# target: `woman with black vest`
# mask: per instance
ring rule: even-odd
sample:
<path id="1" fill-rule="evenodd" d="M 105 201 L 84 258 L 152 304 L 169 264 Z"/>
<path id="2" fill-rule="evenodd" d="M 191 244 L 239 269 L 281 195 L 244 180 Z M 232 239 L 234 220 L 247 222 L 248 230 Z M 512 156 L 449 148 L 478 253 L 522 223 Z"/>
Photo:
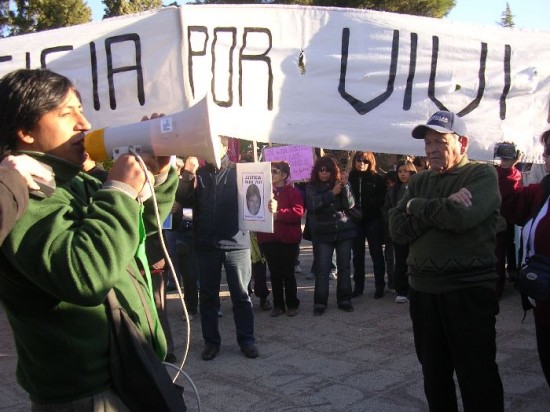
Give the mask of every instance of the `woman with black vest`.
<path id="1" fill-rule="evenodd" d="M 384 234 L 384 223 L 382 209 L 385 200 L 386 190 L 384 178 L 376 172 L 376 161 L 373 152 L 357 152 L 353 158 L 353 168 L 349 175 L 349 180 L 356 203 L 360 206 L 363 216 L 362 221 L 359 225 L 358 235 L 355 239 L 353 247 L 354 286 L 353 297 L 363 295 L 365 282 L 365 238 L 368 242 L 369 252 L 372 259 L 375 282 L 375 299 L 383 298 L 385 283 L 384 277 L 385 273 L 385 263 L 383 250 Z"/>

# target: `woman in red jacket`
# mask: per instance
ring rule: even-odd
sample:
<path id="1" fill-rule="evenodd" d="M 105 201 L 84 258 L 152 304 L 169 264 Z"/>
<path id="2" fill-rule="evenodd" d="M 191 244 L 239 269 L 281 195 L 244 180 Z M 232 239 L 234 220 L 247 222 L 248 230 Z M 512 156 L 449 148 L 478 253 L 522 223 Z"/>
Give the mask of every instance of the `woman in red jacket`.
<path id="1" fill-rule="evenodd" d="M 276 210 L 274 217 L 274 233 L 257 233 L 258 242 L 267 262 L 270 271 L 273 297 L 273 309 L 270 316 L 276 317 L 286 312 L 288 316 L 296 316 L 298 307 L 300 302 L 297 296 L 297 286 L 294 271 L 294 263 L 297 256 L 302 235 L 301 226 L 301 219 L 304 213 L 304 204 L 303 197 L 300 191 L 288 182 L 290 175 L 290 165 L 284 161 L 272 162 L 271 171 L 274 197 L 271 201 L 270 210 Z"/>
<path id="2" fill-rule="evenodd" d="M 502 198 L 501 214 L 506 218 L 523 227 L 522 231 L 524 259 L 536 253 L 550 258 L 550 243 L 548 239 L 550 235 L 550 207 L 549 203 L 550 185 L 550 175 L 547 175 L 539 184 L 532 184 L 526 187 L 521 187 L 521 174 L 515 167 L 516 160 L 503 160 L 497 169 L 499 176 L 499 186 Z M 550 385 L 550 302 L 536 301 L 530 298 L 533 308 L 539 357 L 543 371 L 548 384 Z M 546 171 L 550 173 L 550 130 L 542 134 L 541 141 L 545 147 L 543 155 Z"/>

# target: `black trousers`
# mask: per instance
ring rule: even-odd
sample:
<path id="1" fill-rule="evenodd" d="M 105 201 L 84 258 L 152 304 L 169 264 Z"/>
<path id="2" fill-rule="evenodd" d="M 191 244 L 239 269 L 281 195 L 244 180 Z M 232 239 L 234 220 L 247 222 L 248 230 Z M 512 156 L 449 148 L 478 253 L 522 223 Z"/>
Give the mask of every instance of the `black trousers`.
<path id="1" fill-rule="evenodd" d="M 300 301 L 297 296 L 297 284 L 294 271 L 294 263 L 299 250 L 299 244 L 295 243 L 270 242 L 260 244 L 260 247 L 266 259 L 270 272 L 273 297 L 273 306 L 286 311 L 286 307 L 296 309 L 299 307 Z"/>
<path id="2" fill-rule="evenodd" d="M 453 374 L 455 371 L 461 392 L 464 411 L 504 411 L 503 388 L 496 362 L 496 334 L 495 327 L 499 306 L 495 291 L 489 288 L 473 287 L 441 294 L 432 294 L 410 290 L 410 315 L 412 320 L 416 352 L 422 367 L 424 378 L 424 388 L 430 411 L 452 412 L 458 410 L 457 400 Z"/>
<path id="3" fill-rule="evenodd" d="M 537 302 L 537 306 L 533 309 L 535 322 L 538 353 L 544 375 L 549 386 L 550 386 L 550 302 Z"/>
<path id="4" fill-rule="evenodd" d="M 406 262 L 409 252 L 409 244 L 404 244 L 406 245 L 394 243 L 393 245 L 395 258 L 395 268 L 393 273 L 393 277 L 394 287 L 396 291 L 399 296 L 407 296 L 409 291 L 408 272 L 408 267 Z"/>

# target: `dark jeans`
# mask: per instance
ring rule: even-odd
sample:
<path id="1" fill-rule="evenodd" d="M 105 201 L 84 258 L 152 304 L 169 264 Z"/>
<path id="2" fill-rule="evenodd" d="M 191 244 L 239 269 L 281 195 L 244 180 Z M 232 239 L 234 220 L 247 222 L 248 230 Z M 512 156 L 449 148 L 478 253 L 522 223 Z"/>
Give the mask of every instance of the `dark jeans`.
<path id="1" fill-rule="evenodd" d="M 334 253 L 333 254 L 331 258 L 331 271 L 336 271 L 337 274 L 336 257 Z M 316 265 L 315 256 L 313 256 L 311 269 L 311 273 L 315 274 L 316 272 Z"/>
<path id="2" fill-rule="evenodd" d="M 179 268 L 175 269 L 180 273 L 183 285 L 184 300 L 189 313 L 194 315 L 198 313 L 198 273 L 199 273 L 193 244 L 192 229 L 179 235 L 176 242 L 176 246 Z"/>
<path id="3" fill-rule="evenodd" d="M 508 270 L 514 272 L 517 268 L 515 252 L 515 228 L 513 224 L 508 223 L 505 231 L 496 234 L 496 243 L 495 254 L 497 259 L 496 266 L 496 270 L 498 277 L 496 290 L 499 297 L 501 296 L 505 285 L 506 275 L 506 268 L 508 265 Z"/>
<path id="4" fill-rule="evenodd" d="M 247 345 L 255 343 L 254 330 L 254 318 L 252 304 L 247 289 L 251 276 L 251 262 L 250 249 L 227 250 L 213 249 L 196 249 L 196 255 L 199 271 L 200 291 L 199 295 L 201 324 L 203 337 L 206 343 L 220 345 L 221 341 L 218 326 L 219 297 L 222 265 L 225 269 L 226 277 L 232 303 L 238 345 Z"/>
<path id="5" fill-rule="evenodd" d="M 408 267 L 406 262 L 409 252 L 409 244 L 404 245 L 395 243 L 393 244 L 395 256 L 395 267 L 393 275 L 394 285 L 398 296 L 407 296 L 409 288 L 408 275 Z"/>
<path id="6" fill-rule="evenodd" d="M 385 284 L 384 278 L 385 274 L 385 262 L 383 249 L 384 235 L 384 222 L 382 218 L 377 219 L 366 219 L 358 229 L 358 235 L 353 242 L 354 290 L 363 293 L 365 282 L 365 239 L 367 240 L 369 251 L 373 264 L 373 269 L 375 281 L 375 288 L 384 290 Z"/>
<path id="7" fill-rule="evenodd" d="M 179 258 L 177 251 L 177 240 L 180 235 L 177 230 L 164 230 L 163 232 L 165 237 L 167 250 L 174 267 L 178 281 L 181 283 L 180 263 Z M 175 287 L 175 282 L 173 279 L 173 275 L 170 268 L 167 263 L 166 268 L 168 271 L 167 281 L 167 285 Z"/>
<path id="8" fill-rule="evenodd" d="M 352 293 L 350 273 L 351 250 L 353 243 L 353 238 L 347 240 L 343 240 L 331 242 L 313 242 L 313 250 L 316 268 L 315 279 L 314 304 L 327 305 L 329 292 L 329 276 L 332 265 L 332 256 L 334 251 L 336 251 L 336 257 L 338 274 L 337 279 L 337 303 L 340 304 L 346 302 L 350 302 Z"/>
<path id="9" fill-rule="evenodd" d="M 496 334 L 495 327 L 499 306 L 495 291 L 489 288 L 474 287 L 441 294 L 431 294 L 410 290 L 410 308 L 416 352 L 422 367 L 424 378 L 424 388 L 430 411 L 438 411 L 453 412 L 458 410 L 453 372 L 456 372 L 457 378 L 461 393 L 464 411 L 504 411 L 503 389 L 496 362 Z"/>
<path id="10" fill-rule="evenodd" d="M 298 309 L 300 301 L 297 296 L 297 285 L 294 270 L 294 263 L 299 250 L 299 244 L 276 242 L 260 243 L 261 250 L 266 258 L 270 272 L 273 295 L 273 306 L 285 310 L 285 307 Z"/>

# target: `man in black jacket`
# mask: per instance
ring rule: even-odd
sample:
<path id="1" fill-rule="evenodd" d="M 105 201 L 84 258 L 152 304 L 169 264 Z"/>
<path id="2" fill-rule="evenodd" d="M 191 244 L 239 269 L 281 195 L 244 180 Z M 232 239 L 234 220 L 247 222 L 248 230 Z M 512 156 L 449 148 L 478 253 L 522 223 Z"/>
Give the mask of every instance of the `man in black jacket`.
<path id="1" fill-rule="evenodd" d="M 251 301 L 247 289 L 251 276 L 250 237 L 248 231 L 239 230 L 237 176 L 235 163 L 231 162 L 227 155 L 228 139 L 221 137 L 222 152 L 221 168 L 217 169 L 214 165 L 207 164 L 197 170 L 193 215 L 194 242 L 199 273 L 200 291 L 199 295 L 201 324 L 205 345 L 202 355 L 203 360 L 213 360 L 219 351 L 221 340 L 218 328 L 219 297 L 222 263 L 225 269 L 227 281 L 233 306 L 234 321 L 236 326 L 237 341 L 244 355 L 249 358 L 257 358 L 258 351 L 255 345 L 254 328 L 254 318 Z"/>

